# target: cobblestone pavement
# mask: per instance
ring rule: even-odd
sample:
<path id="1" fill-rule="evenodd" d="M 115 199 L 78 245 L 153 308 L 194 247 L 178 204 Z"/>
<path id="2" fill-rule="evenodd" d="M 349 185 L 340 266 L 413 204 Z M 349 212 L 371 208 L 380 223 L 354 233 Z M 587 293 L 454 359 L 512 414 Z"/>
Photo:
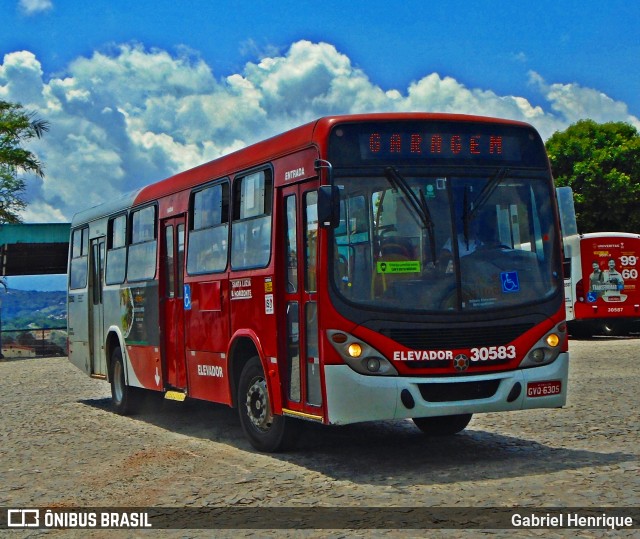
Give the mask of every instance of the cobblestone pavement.
<path id="1" fill-rule="evenodd" d="M 155 401 L 156 409 L 131 417 L 120 417 L 111 411 L 109 384 L 88 378 L 63 358 L 0 361 L 0 507 L 201 507 L 205 506 L 254 507 L 298 506 L 353 507 L 630 507 L 640 507 L 640 338 L 598 338 L 571 342 L 569 402 L 563 409 L 477 415 L 464 433 L 445 439 L 428 439 L 409 421 L 370 423 L 338 427 L 308 426 L 295 452 L 272 455 L 255 453 L 244 438 L 234 409 L 208 403 Z M 276 530 L 169 530 L 158 533 L 168 537 L 214 536 L 244 537 L 458 537 L 462 530 Z M 15 537 L 148 537 L 145 531 L 90 531 L 50 530 L 33 532 L 13 531 L 3 533 Z M 573 537 L 575 530 L 497 530 L 481 532 L 498 537 L 520 536 Z M 610 537 L 608 532 L 581 530 L 579 537 Z M 618 536 L 633 536 L 640 531 L 615 531 Z"/>

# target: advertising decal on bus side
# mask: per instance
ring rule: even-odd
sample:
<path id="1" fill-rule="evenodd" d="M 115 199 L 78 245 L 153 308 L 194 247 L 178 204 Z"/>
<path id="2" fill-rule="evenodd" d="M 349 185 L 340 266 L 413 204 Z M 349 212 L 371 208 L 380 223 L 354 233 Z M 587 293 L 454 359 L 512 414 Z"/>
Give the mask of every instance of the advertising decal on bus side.
<path id="1" fill-rule="evenodd" d="M 638 263 L 640 252 L 636 252 L 635 244 L 629 241 L 610 239 L 594 240 L 587 246 L 583 244 L 582 265 L 583 276 L 588 276 L 588 290 L 586 290 L 586 303 L 607 305 L 624 303 L 637 292 L 638 268 Z"/>

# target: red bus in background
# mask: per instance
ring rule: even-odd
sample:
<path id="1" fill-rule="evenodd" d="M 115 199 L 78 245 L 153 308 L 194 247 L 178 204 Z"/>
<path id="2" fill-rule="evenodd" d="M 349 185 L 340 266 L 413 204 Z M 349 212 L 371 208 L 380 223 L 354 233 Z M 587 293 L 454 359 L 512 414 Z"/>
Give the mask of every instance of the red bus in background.
<path id="1" fill-rule="evenodd" d="M 566 308 L 569 331 L 574 337 L 587 337 L 593 335 L 627 335 L 631 332 L 640 332 L 640 279 L 638 273 L 640 269 L 640 234 L 612 232 L 602 232 L 567 236 L 564 240 L 565 257 L 570 261 L 565 281 Z"/>
<path id="2" fill-rule="evenodd" d="M 326 117 L 77 214 L 72 222 L 69 268 L 69 360 L 92 377 L 110 381 L 114 407 L 121 414 L 134 412 L 144 392 L 153 391 L 175 400 L 200 399 L 237 407 L 243 430 L 254 448 L 271 452 L 291 446 L 301 419 L 330 425 L 409 417 L 427 434 L 451 434 L 464 430 L 474 413 L 563 406 L 566 400 L 568 363 L 560 239 L 556 196 L 543 143 L 532 126 L 518 122 L 472 116 L 414 113 Z"/>

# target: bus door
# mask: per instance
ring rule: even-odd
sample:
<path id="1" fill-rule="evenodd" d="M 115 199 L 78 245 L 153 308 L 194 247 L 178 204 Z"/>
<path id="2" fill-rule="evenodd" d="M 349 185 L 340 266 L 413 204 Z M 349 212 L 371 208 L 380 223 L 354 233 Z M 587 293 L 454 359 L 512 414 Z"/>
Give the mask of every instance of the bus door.
<path id="1" fill-rule="evenodd" d="M 286 358 L 285 394 L 283 396 L 283 407 L 319 418 L 322 414 L 322 398 L 318 344 L 316 259 L 318 230 L 317 215 L 317 182 L 308 182 L 302 184 L 285 187 L 280 192 L 280 201 L 284 223 L 284 233 L 281 237 L 284 244 L 282 251 L 285 258 L 283 270 L 284 303 L 286 323 L 286 332 L 280 345 L 282 350 L 281 356 Z"/>
<path id="2" fill-rule="evenodd" d="M 90 246 L 90 279 L 89 288 L 90 292 L 89 307 L 89 314 L 90 318 L 89 325 L 89 341 L 91 348 L 91 375 L 106 375 L 106 360 L 104 344 L 104 315 L 103 292 L 105 249 L 105 237 L 91 239 Z"/>
<path id="3" fill-rule="evenodd" d="M 185 215 L 161 220 L 161 240 L 160 289 L 161 311 L 161 341 L 165 386 L 176 389 L 185 389 L 187 385 L 186 375 L 184 325 L 184 302 L 189 299 L 184 297 L 184 260 L 185 238 Z"/>

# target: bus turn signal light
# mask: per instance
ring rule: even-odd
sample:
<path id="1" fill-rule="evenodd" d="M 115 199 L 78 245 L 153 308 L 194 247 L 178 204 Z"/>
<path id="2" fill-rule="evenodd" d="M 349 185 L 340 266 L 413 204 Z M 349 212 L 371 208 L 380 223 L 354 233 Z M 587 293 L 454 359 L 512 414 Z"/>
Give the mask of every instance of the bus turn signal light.
<path id="1" fill-rule="evenodd" d="M 552 333 L 547 336 L 546 341 L 549 346 L 554 347 L 558 346 L 560 342 L 560 338 L 557 334 L 553 333 Z"/>

